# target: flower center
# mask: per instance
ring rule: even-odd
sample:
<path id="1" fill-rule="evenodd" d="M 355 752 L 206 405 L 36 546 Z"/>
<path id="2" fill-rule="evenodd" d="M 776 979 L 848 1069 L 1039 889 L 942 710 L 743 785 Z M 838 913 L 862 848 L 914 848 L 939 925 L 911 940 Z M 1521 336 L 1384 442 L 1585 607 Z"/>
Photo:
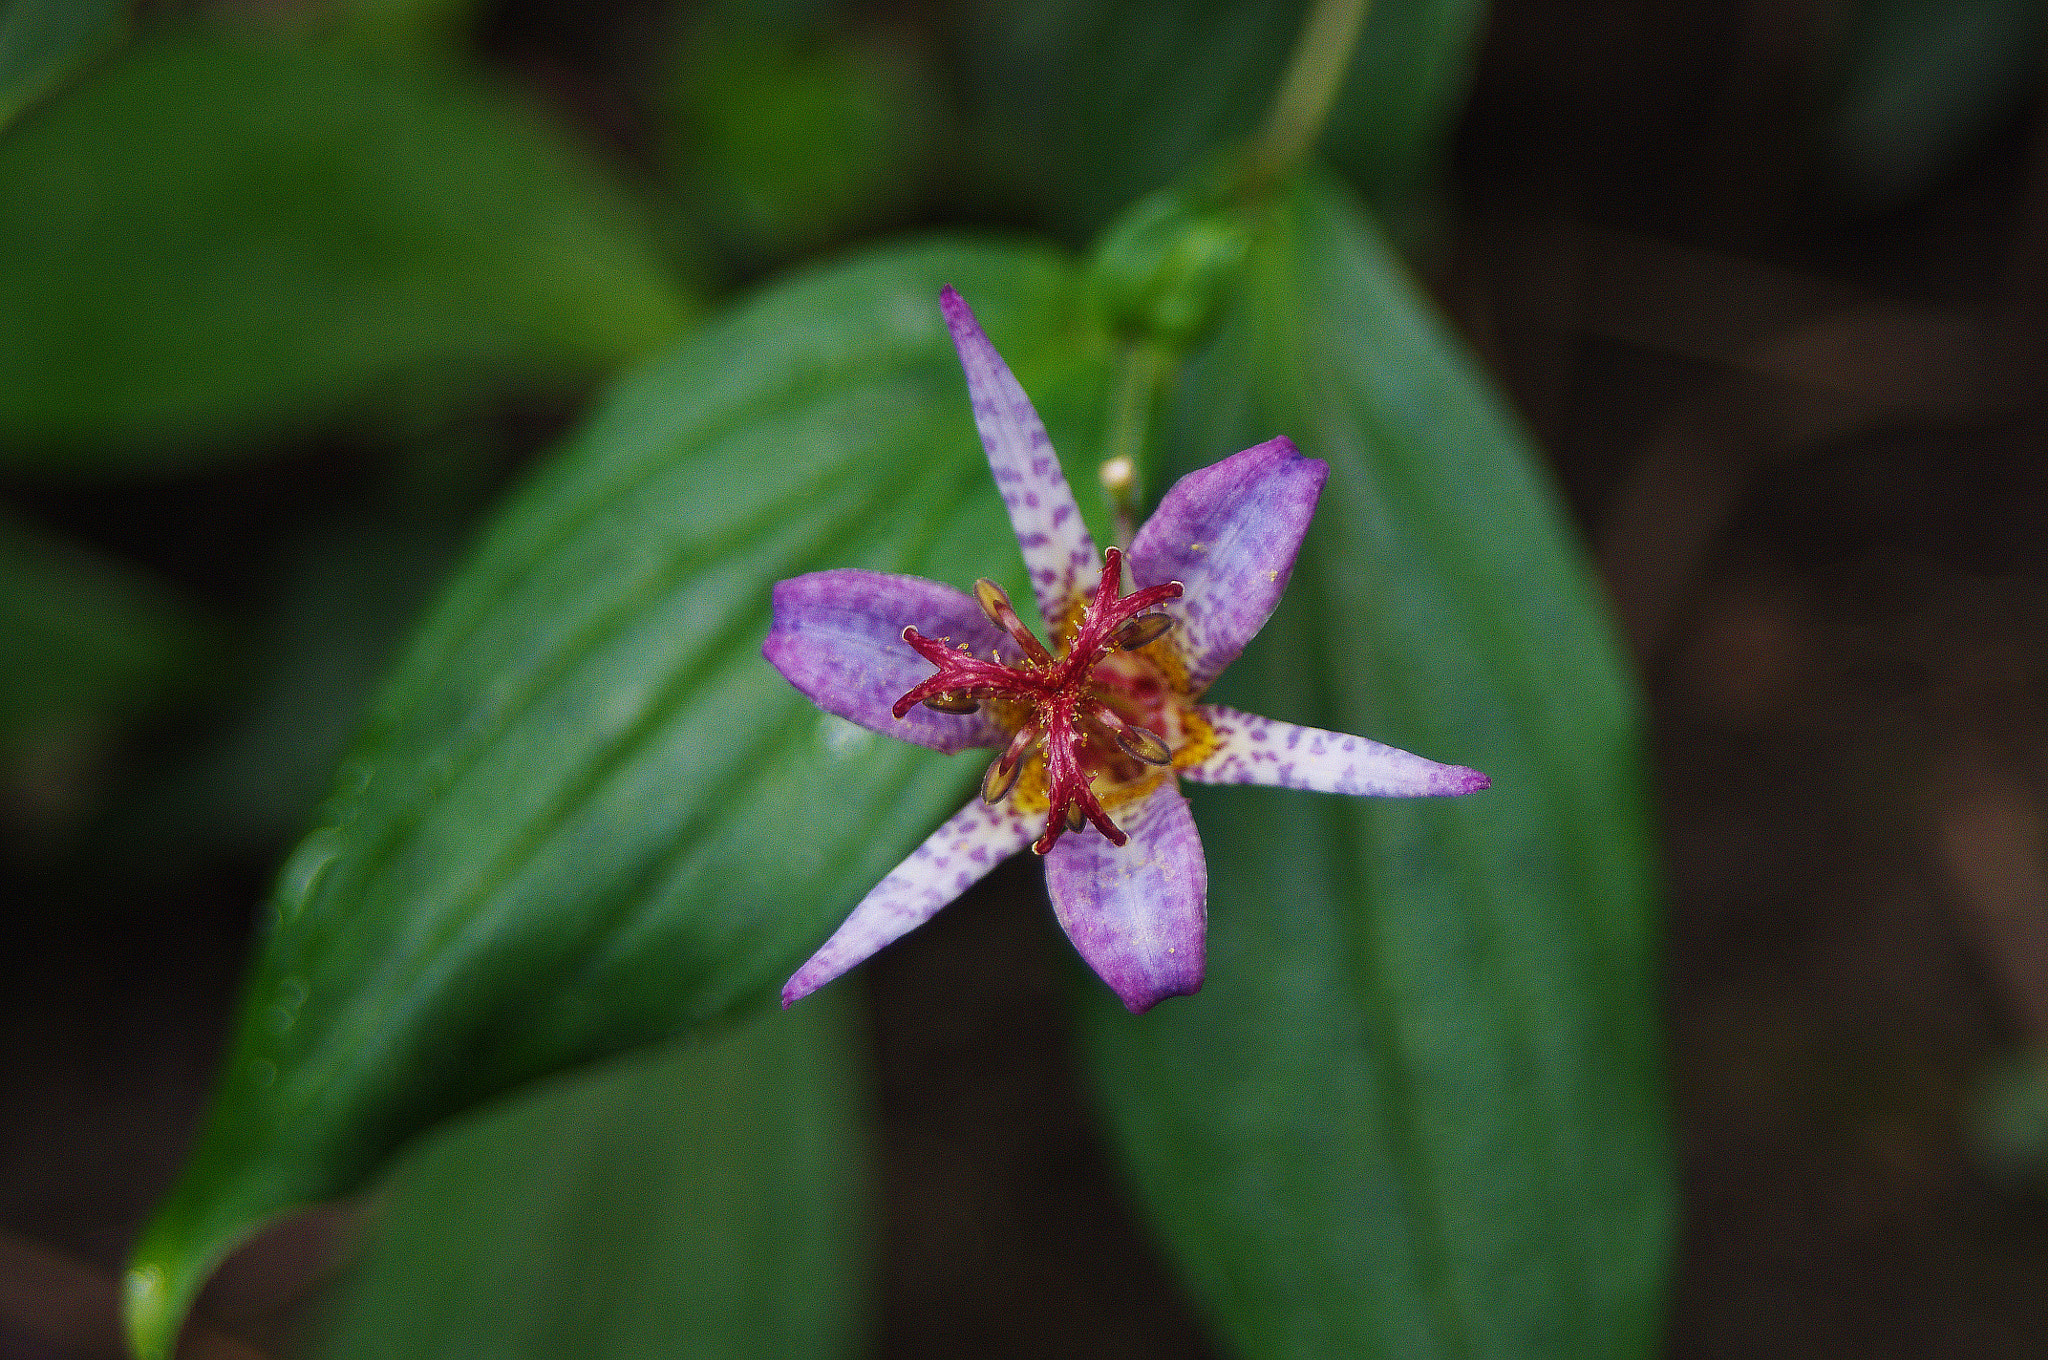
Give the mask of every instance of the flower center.
<path id="1" fill-rule="evenodd" d="M 1042 748 L 1050 807 L 1045 829 L 1032 848 L 1043 856 L 1064 832 L 1091 823 L 1117 847 L 1129 839 L 1107 815 L 1091 786 L 1098 774 L 1115 784 L 1140 776 L 1143 766 L 1170 766 L 1173 755 L 1162 735 L 1170 695 L 1157 668 L 1136 653 L 1171 628 L 1170 617 L 1145 612 L 1182 594 L 1182 583 L 1172 582 L 1120 595 L 1122 551 L 1107 548 L 1100 583 L 1061 655 L 1054 655 L 1022 624 L 1003 589 L 985 578 L 976 583 L 976 597 L 990 620 L 1018 643 L 1023 661 L 1014 667 L 993 654 L 987 659 L 905 627 L 903 639 L 938 670 L 896 701 L 891 711 L 900 719 L 920 702 L 943 713 L 971 713 L 988 701 L 1010 728 L 1013 737 L 983 776 L 982 797 L 993 805 L 1013 790 L 1026 755 Z"/>

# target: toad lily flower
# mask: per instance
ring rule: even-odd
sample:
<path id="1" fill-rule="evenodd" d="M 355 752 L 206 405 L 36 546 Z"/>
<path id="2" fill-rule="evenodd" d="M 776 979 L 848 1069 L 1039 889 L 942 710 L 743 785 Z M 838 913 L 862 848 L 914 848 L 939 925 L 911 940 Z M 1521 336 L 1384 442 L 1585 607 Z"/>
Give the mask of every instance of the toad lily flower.
<path id="1" fill-rule="evenodd" d="M 874 888 L 781 993 L 787 1007 L 930 918 L 1010 854 L 1028 845 L 1045 860 L 1049 895 L 1058 920 L 1084 958 L 1134 1013 L 1199 988 L 1204 974 L 1207 866 L 1179 778 L 1375 796 L 1460 795 L 1488 787 L 1487 776 L 1356 737 L 1282 723 L 1198 701 L 1266 621 L 1284 589 L 1329 468 L 1279 437 L 1181 479 L 1124 551 L 1097 553 L 1037 413 L 957 292 L 945 289 L 941 304 L 967 377 L 975 419 L 1053 643 L 1049 647 L 1027 630 L 1000 586 L 982 579 L 972 597 L 933 581 L 846 568 L 778 583 L 764 657 L 816 705 L 851 722 L 949 754 L 974 746 L 996 750 L 978 795 Z"/>

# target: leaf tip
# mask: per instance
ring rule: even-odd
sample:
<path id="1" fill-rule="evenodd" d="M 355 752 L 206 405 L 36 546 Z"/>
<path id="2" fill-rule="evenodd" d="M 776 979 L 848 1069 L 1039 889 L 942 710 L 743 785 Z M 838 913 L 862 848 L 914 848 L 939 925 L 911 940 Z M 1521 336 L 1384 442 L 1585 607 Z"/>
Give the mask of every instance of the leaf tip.
<path id="1" fill-rule="evenodd" d="M 170 1360 L 177 1354 L 180 1335 L 197 1297 L 222 1259 L 279 1211 L 273 1208 L 223 1197 L 210 1204 L 205 1202 L 209 1191 L 217 1191 L 220 1183 L 194 1177 L 189 1166 L 185 1177 L 161 1206 L 135 1247 L 121 1283 L 120 1307 L 129 1352 L 138 1360 Z"/>
<path id="2" fill-rule="evenodd" d="M 167 1360 L 172 1353 L 185 1311 L 185 1302 L 173 1297 L 168 1275 L 163 1266 L 138 1257 L 124 1274 L 122 1285 L 122 1312 L 129 1349 L 140 1360 Z"/>

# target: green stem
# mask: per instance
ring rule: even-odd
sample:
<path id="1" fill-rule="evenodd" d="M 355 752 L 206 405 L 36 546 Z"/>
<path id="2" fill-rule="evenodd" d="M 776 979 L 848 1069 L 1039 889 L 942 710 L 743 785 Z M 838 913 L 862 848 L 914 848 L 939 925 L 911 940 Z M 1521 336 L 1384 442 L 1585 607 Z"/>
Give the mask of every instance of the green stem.
<path id="1" fill-rule="evenodd" d="M 1105 475 L 1104 484 L 1115 519 L 1119 543 L 1128 548 L 1137 504 L 1141 500 L 1146 479 L 1146 438 L 1156 394 L 1167 374 L 1168 357 L 1150 345 L 1134 344 L 1125 346 L 1119 353 L 1115 383 L 1111 396 L 1103 449 L 1105 470 L 1120 459 L 1128 461 L 1136 476 L 1118 487 Z"/>
<path id="2" fill-rule="evenodd" d="M 1337 97 L 1354 48 L 1370 8 L 1370 0 L 1316 0 L 1305 23 L 1253 156 L 1258 176 L 1269 181 L 1288 172 L 1310 152 Z"/>

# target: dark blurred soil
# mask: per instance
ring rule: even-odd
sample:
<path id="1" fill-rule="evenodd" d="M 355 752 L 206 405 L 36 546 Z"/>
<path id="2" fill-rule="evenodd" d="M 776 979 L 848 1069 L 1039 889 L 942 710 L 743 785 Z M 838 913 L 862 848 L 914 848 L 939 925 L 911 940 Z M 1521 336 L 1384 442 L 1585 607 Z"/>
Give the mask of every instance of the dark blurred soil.
<path id="1" fill-rule="evenodd" d="M 1858 206 L 1816 171 L 1805 131 L 1838 6 L 1807 0 L 1674 7 L 1645 0 L 1502 0 L 1447 188 L 1430 281 L 1540 435 L 1646 674 L 1670 879 L 1669 1032 L 1686 1207 L 1670 1354 L 1690 1359 L 2048 1356 L 2048 1186 L 1998 1171 L 1977 1149 L 1981 1090 L 1997 1064 L 2048 1045 L 2048 898 L 2042 826 L 2048 787 L 2048 259 L 2048 140 L 2039 93 L 1912 195 Z M 1207 1355 L 1193 1314 L 1122 1200 L 1070 1061 L 1054 936 L 1026 867 L 1013 866 L 872 965 L 886 1205 L 879 1357 L 1173 1357 Z M 101 1309 L 129 1237 L 175 1168 L 198 1108 L 273 852 L 167 871 L 144 904 L 66 886 L 19 826 L 0 871 L 9 947 L 0 951 L 0 1360 L 111 1354 Z M 275 1242 L 211 1303 L 217 1355 L 248 1355 L 229 1335 L 270 1347 L 333 1253 L 318 1227 Z M 170 490 L 179 504 L 220 503 L 232 523 L 305 509 L 288 486 L 244 472 Z M 26 1330 L 13 1311 L 36 1280 L 59 1332 Z M 193 567 L 185 584 L 233 604 L 236 587 Z"/>
<path id="2" fill-rule="evenodd" d="M 2039 101 L 1918 194 L 1883 207 L 1852 207 L 1814 168 L 1797 130 L 1828 31 L 1821 6 L 1600 7 L 1612 25 L 1573 23 L 1564 5 L 1507 5 L 1463 138 L 1459 188 L 1468 228 L 1448 296 L 1552 451 L 1647 674 L 1671 880 L 1670 1015 L 1686 1219 L 1674 1307 L 1674 1357 L 2047 1355 L 2048 1199 L 1972 1152 L 1987 1072 L 2048 1040 L 2048 893 L 2043 892 L 2042 796 L 2048 792 L 2048 411 L 2042 404 L 2045 131 Z"/>

